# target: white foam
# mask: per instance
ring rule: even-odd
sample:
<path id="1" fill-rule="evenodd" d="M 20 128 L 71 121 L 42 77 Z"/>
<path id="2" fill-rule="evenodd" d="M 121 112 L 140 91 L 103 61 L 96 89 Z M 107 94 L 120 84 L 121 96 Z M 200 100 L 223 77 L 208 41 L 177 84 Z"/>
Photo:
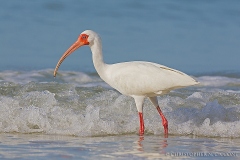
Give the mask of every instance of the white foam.
<path id="1" fill-rule="evenodd" d="M 114 91 L 104 91 L 99 94 L 95 94 L 91 99 L 87 98 L 79 101 L 70 98 L 65 104 L 59 103 L 56 98 L 56 94 L 46 91 L 36 91 L 26 92 L 14 97 L 7 97 L 1 96 L 0 103 L 0 111 L 2 115 L 0 118 L 0 132 L 10 132 L 31 133 L 40 132 L 48 134 L 74 135 L 79 136 L 92 136 L 120 134 L 138 133 L 139 124 L 137 111 L 133 100 Z M 202 136 L 229 137 L 240 137 L 240 111 L 239 106 L 225 107 L 216 100 L 204 104 L 204 97 L 211 96 L 207 98 L 210 99 L 212 95 L 206 95 L 202 93 L 195 92 L 186 99 L 168 96 L 160 97 L 159 100 L 162 109 L 169 122 L 169 134 L 187 135 L 192 134 Z M 144 114 L 146 133 L 153 134 L 163 134 L 163 128 L 161 124 L 161 120 L 156 110 L 148 100 L 145 103 Z M 71 97 L 77 94 L 77 92 L 72 92 L 67 95 Z M 193 103 L 198 105 L 191 106 Z M 67 104 L 72 104 L 72 106 L 66 105 Z M 86 106 L 80 107 L 85 104 Z"/>
<path id="2" fill-rule="evenodd" d="M 120 94 L 106 85 L 97 77 L 77 72 L 63 72 L 64 76 L 59 75 L 60 83 L 51 81 L 52 75 L 52 70 L 46 70 L 35 73 L 31 72 L 27 73 L 13 72 L 1 72 L 0 77 L 2 81 L 0 84 L 0 132 L 9 132 L 32 133 L 39 132 L 49 134 L 54 134 L 84 136 L 94 136 L 118 134 L 137 134 L 139 127 L 139 120 L 136 107 L 133 99 L 129 97 Z M 197 87 L 183 89 L 172 92 L 168 95 L 162 96 L 158 98 L 160 106 L 169 122 L 169 134 L 186 135 L 212 136 L 219 137 L 240 137 L 240 94 L 238 90 L 225 89 L 221 89 L 217 87 L 207 87 L 215 82 L 207 83 L 212 77 L 200 77 L 199 79 L 204 85 Z M 144 116 L 146 131 L 147 134 L 163 134 L 163 129 L 160 116 L 156 110 L 150 102 L 146 99 L 144 110 Z M 217 85 L 227 85 L 231 83 L 239 84 L 238 79 L 227 78 L 225 81 L 217 83 Z M 64 83 L 69 80 L 73 83 Z M 44 79 L 44 84 L 40 79 Z M 27 82 L 32 80 L 36 82 Z M 219 77 L 220 81 L 223 77 Z"/>
<path id="3" fill-rule="evenodd" d="M 203 87 L 204 86 L 209 86 L 216 87 L 230 85 L 240 85 L 240 79 L 238 78 L 233 78 L 218 76 L 200 76 L 202 77 L 198 77 L 197 79 Z"/>
<path id="4" fill-rule="evenodd" d="M 101 81 L 99 77 L 94 76 L 90 76 L 87 74 L 81 72 L 67 71 L 62 71 L 57 74 L 57 78 L 54 79 L 53 74 L 53 70 L 51 69 L 44 69 L 46 70 L 30 71 L 4 71 L 0 72 L 0 80 L 4 82 L 12 82 L 18 84 L 26 84 L 33 81 L 36 82 L 49 82 L 53 81 L 62 82 L 68 83 L 81 84 L 92 82 L 96 82 Z"/>

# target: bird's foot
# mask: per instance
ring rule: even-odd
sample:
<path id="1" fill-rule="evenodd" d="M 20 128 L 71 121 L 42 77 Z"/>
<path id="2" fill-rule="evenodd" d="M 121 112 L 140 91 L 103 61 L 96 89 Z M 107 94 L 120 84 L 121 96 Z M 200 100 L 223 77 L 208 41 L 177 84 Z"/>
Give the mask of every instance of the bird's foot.
<path id="1" fill-rule="evenodd" d="M 168 121 L 167 120 L 163 115 L 162 120 L 162 124 L 164 128 L 164 135 L 167 136 L 168 136 Z"/>
<path id="2" fill-rule="evenodd" d="M 144 130 L 139 129 L 139 136 L 143 136 L 144 134 Z"/>

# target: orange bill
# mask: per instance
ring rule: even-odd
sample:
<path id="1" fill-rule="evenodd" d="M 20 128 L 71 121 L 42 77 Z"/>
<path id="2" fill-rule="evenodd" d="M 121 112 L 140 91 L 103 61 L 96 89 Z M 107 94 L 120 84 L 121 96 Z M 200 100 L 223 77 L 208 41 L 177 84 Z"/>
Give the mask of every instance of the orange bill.
<path id="1" fill-rule="evenodd" d="M 78 40 L 68 49 L 67 50 L 62 56 L 58 62 L 55 68 L 54 72 L 53 76 L 54 75 L 55 78 L 59 67 L 66 57 L 68 56 L 75 51 L 75 50 L 84 45 L 85 44 Z"/>

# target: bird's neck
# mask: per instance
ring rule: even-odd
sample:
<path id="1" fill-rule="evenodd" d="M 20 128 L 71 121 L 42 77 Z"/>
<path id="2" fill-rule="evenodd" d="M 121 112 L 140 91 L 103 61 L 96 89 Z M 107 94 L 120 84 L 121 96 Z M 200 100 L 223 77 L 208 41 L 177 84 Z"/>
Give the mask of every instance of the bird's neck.
<path id="1" fill-rule="evenodd" d="M 102 49 L 102 45 L 100 37 L 99 37 L 95 39 L 93 44 L 89 46 L 91 47 L 90 48 L 92 52 L 92 58 L 94 66 L 96 70 L 102 79 L 104 79 L 104 72 L 106 69 L 107 64 L 104 63 L 103 58 Z"/>

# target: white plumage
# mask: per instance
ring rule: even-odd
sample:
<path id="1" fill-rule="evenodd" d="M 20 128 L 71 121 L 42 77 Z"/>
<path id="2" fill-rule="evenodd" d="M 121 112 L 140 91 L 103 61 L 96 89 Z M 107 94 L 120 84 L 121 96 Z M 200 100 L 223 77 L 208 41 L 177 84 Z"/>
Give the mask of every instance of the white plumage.
<path id="1" fill-rule="evenodd" d="M 106 76 L 102 77 L 109 85 L 116 89 L 123 94 L 128 95 L 141 95 L 149 97 L 150 96 L 155 96 L 163 94 L 168 93 L 170 90 L 187 86 L 196 84 L 195 80 L 187 75 L 179 71 L 154 63 L 138 61 L 129 62 L 113 64 L 106 67 Z"/>

